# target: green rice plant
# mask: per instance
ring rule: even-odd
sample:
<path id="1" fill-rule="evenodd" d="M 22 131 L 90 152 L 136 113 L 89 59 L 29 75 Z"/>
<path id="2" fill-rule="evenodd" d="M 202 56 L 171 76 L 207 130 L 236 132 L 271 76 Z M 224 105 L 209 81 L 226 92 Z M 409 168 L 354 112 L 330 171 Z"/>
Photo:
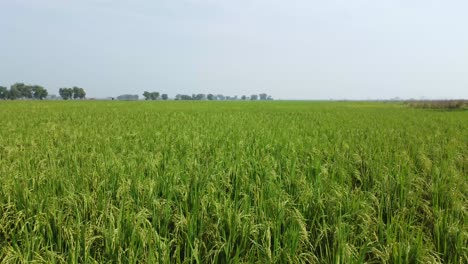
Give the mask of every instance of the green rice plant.
<path id="1" fill-rule="evenodd" d="M 346 263 L 468 263 L 468 257 L 468 113 L 464 111 L 436 111 L 394 103 L 342 102 L 251 102 L 163 101 L 159 102 L 61 101 L 6 101 L 0 103 L 0 263 Z"/>

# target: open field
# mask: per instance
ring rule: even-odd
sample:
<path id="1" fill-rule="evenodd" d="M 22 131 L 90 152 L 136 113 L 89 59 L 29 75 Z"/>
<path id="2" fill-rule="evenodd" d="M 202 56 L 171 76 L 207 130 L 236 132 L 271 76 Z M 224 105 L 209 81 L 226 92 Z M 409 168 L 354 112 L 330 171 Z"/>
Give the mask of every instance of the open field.
<path id="1" fill-rule="evenodd" d="M 16 101 L 0 103 L 0 263 L 12 263 L 36 261 L 46 263 L 155 263 L 159 262 L 238 263 L 364 263 L 468 263 L 468 111 L 448 111 L 410 108 L 401 104 L 377 103 L 289 102 L 119 102 L 102 101 L 66 102 Z"/>

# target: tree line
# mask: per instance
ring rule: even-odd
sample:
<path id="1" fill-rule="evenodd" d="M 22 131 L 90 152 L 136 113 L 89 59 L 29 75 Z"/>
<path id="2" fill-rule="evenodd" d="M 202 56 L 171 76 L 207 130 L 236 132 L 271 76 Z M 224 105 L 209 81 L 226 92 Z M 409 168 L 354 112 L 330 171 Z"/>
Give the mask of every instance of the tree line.
<path id="1" fill-rule="evenodd" d="M 158 100 L 160 97 L 163 100 L 168 100 L 169 98 L 167 94 L 161 94 L 158 92 L 150 92 L 146 91 L 143 94 L 143 98 L 144 96 L 145 100 Z"/>
<path id="2" fill-rule="evenodd" d="M 34 99 L 43 100 L 49 95 L 47 89 L 39 85 L 29 85 L 22 83 L 16 83 L 11 85 L 9 90 L 7 87 L 0 86 L 0 99 L 8 99 L 12 100 L 21 99 Z M 249 100 L 274 100 L 271 96 L 265 93 L 258 94 L 254 94 L 250 96 L 243 95 L 241 96 L 227 96 L 220 94 L 206 94 L 200 93 L 191 95 L 183 94 L 177 94 L 174 98 L 174 100 Z M 59 95 L 63 100 L 82 99 L 86 99 L 86 91 L 82 88 L 76 86 L 69 88 L 59 88 Z M 166 94 L 161 94 L 158 92 L 150 92 L 146 91 L 142 94 L 145 100 L 168 100 L 169 96 Z M 138 100 L 139 96 L 137 95 L 125 94 L 117 97 L 118 100 Z"/>
<path id="3" fill-rule="evenodd" d="M 12 100 L 23 99 L 35 99 L 42 100 L 46 98 L 49 94 L 47 90 L 43 86 L 37 85 L 30 85 L 22 83 L 15 83 L 8 88 L 0 85 L 0 99 L 6 100 L 8 99 Z M 74 99 L 83 99 L 86 97 L 86 93 L 84 89 L 79 87 L 74 87 L 72 88 L 60 88 L 59 91 L 60 96 L 65 100 Z"/>
<path id="4" fill-rule="evenodd" d="M 84 99 L 86 95 L 86 93 L 84 89 L 79 87 L 74 87 L 72 88 L 60 88 L 59 90 L 59 94 L 64 100 L 75 99 Z"/>
<path id="5" fill-rule="evenodd" d="M 241 97 L 237 96 L 227 96 L 220 94 L 206 94 L 201 93 L 197 94 L 188 95 L 184 94 L 177 94 L 173 100 L 273 100 L 272 96 L 265 93 L 258 94 L 254 94 L 250 96 L 242 95 Z M 169 98 L 167 94 L 162 94 L 161 97 L 159 92 L 150 92 L 146 91 L 142 94 L 145 100 L 158 100 L 160 97 L 163 100 L 168 100 Z"/>
<path id="6" fill-rule="evenodd" d="M 35 99 L 42 100 L 47 97 L 48 91 L 43 87 L 39 85 L 27 85 L 23 83 L 16 83 L 12 85 L 11 84 L 10 89 L 6 88 L 8 87 L 0 86 L 0 99 L 6 100 L 7 99 L 13 100 L 20 99 Z"/>

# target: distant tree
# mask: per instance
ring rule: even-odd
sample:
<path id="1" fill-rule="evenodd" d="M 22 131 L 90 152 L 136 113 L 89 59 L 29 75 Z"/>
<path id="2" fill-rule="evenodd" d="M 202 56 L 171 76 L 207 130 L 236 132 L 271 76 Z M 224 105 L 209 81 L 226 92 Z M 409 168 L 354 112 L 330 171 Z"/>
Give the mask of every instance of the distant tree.
<path id="1" fill-rule="evenodd" d="M 247 96 L 246 95 L 242 95 L 241 98 L 241 100 L 247 100 Z"/>
<path id="2" fill-rule="evenodd" d="M 124 100 L 128 101 L 133 100 L 138 100 L 139 98 L 139 96 L 138 95 L 124 94 L 125 95 L 121 95 L 117 97 L 117 100 Z"/>
<path id="3" fill-rule="evenodd" d="M 84 99 L 86 95 L 86 94 L 83 88 L 77 87 L 74 87 L 69 89 L 72 89 L 72 93 L 73 99 Z"/>
<path id="4" fill-rule="evenodd" d="M 214 100 L 214 95 L 212 94 L 208 94 L 207 97 L 208 100 Z"/>
<path id="5" fill-rule="evenodd" d="M 225 96 L 221 94 L 219 94 L 216 96 L 217 100 L 225 100 Z"/>
<path id="6" fill-rule="evenodd" d="M 8 99 L 9 99 L 13 100 L 18 99 L 22 97 L 22 94 L 20 88 L 20 87 L 25 84 L 18 83 L 14 83 L 16 84 L 11 85 L 10 89 L 8 93 Z"/>
<path id="7" fill-rule="evenodd" d="M 174 99 L 175 100 L 181 100 L 181 94 L 177 94 Z"/>
<path id="8" fill-rule="evenodd" d="M 193 97 L 194 96 L 187 95 L 180 95 L 180 100 L 194 100 L 192 99 Z"/>
<path id="9" fill-rule="evenodd" d="M 260 95 L 259 93 L 260 100 L 267 100 L 268 95 L 265 93 L 261 93 Z"/>
<path id="10" fill-rule="evenodd" d="M 68 98 L 67 94 L 66 93 L 66 89 L 68 88 L 59 88 L 59 94 L 62 98 L 63 100 L 67 100 Z"/>
<path id="11" fill-rule="evenodd" d="M 37 85 L 33 85 L 32 88 L 33 98 L 37 99 L 42 100 L 47 97 L 48 93 L 48 92 L 44 87 Z"/>
<path id="12" fill-rule="evenodd" d="M 68 100 L 72 98 L 73 96 L 73 89 L 71 88 L 60 88 L 59 90 L 59 94 L 62 98 L 64 100 Z"/>
<path id="13" fill-rule="evenodd" d="M 160 94 L 159 92 L 152 92 L 151 95 L 151 99 L 153 100 L 157 100 L 159 98 Z"/>
<path id="14" fill-rule="evenodd" d="M 205 100 L 206 96 L 205 94 L 199 94 L 195 95 L 194 101 L 195 100 Z"/>
<path id="15" fill-rule="evenodd" d="M 19 92 L 20 90 L 21 98 L 26 99 L 31 99 L 33 97 L 32 86 L 23 84 L 24 83 L 18 83 L 17 85 Z"/>
<path id="16" fill-rule="evenodd" d="M 273 98 L 270 94 L 267 98 L 267 100 L 273 100 Z"/>
<path id="17" fill-rule="evenodd" d="M 78 99 L 79 97 L 79 92 L 80 94 L 79 89 L 78 87 L 74 87 L 72 88 L 73 92 L 73 99 Z"/>
<path id="18" fill-rule="evenodd" d="M 79 88 L 79 97 L 80 99 L 84 99 L 86 97 L 86 93 L 84 89 L 83 88 Z"/>
<path id="19" fill-rule="evenodd" d="M 168 95 L 166 94 L 162 94 L 161 96 L 162 100 L 168 100 Z"/>
<path id="20" fill-rule="evenodd" d="M 159 92 L 149 92 L 145 91 L 143 94 L 143 95 L 145 98 L 145 100 L 156 100 L 158 99 L 160 95 Z"/>
<path id="21" fill-rule="evenodd" d="M 23 83 L 14 83 L 10 88 L 11 96 L 10 94 L 10 99 L 28 98 L 32 98 L 32 91 L 31 86 L 26 85 Z"/>
<path id="22" fill-rule="evenodd" d="M 250 100 L 258 100 L 258 95 L 254 94 L 250 96 Z"/>
<path id="23" fill-rule="evenodd" d="M 7 87 L 0 86 L 0 99 L 6 100 L 7 98 L 8 100 L 8 95 L 9 91 L 8 91 Z"/>

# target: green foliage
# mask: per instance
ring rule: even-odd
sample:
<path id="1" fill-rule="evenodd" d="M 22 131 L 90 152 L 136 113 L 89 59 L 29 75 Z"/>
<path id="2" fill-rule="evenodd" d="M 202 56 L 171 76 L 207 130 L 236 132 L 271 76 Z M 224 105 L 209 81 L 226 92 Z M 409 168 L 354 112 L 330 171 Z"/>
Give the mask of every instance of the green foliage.
<path id="1" fill-rule="evenodd" d="M 10 88 L 9 92 L 8 93 L 8 99 L 13 100 L 15 100 L 21 98 L 22 95 L 20 90 L 18 89 L 17 85 L 12 85 Z"/>
<path id="2" fill-rule="evenodd" d="M 32 98 L 32 91 L 31 86 L 27 85 L 26 85 L 23 83 L 16 83 L 12 85 L 11 85 L 9 93 L 9 99 L 13 99 L 12 100 L 23 98 L 24 99 Z"/>
<path id="3" fill-rule="evenodd" d="M 75 87 L 72 88 L 73 92 L 73 99 L 84 99 L 86 95 L 86 93 L 83 88 Z"/>
<path id="4" fill-rule="evenodd" d="M 12 85 L 11 86 L 9 91 L 6 87 L 0 87 L 0 99 L 9 99 L 13 100 L 20 99 L 37 99 L 41 100 L 45 98 L 48 94 L 47 90 L 43 87 L 38 85 L 27 85 L 23 83 L 16 83 Z"/>
<path id="5" fill-rule="evenodd" d="M 7 87 L 0 86 L 0 99 L 4 99 L 2 100 L 8 99 L 8 95 L 9 91 L 8 91 Z"/>
<path id="6" fill-rule="evenodd" d="M 188 95 L 181 94 L 177 94 L 175 97 L 175 100 L 193 100 L 194 98 L 192 96 Z"/>
<path id="7" fill-rule="evenodd" d="M 117 97 L 117 100 L 129 101 L 138 100 L 139 98 L 139 96 L 138 95 L 124 94 L 125 95 L 121 95 Z"/>
<path id="8" fill-rule="evenodd" d="M 145 98 L 145 100 L 158 100 L 160 95 L 160 93 L 158 92 L 149 92 L 145 91 L 143 94 L 143 95 Z M 167 100 L 167 99 L 168 98 L 164 99 Z"/>
<path id="9" fill-rule="evenodd" d="M 78 99 L 83 99 L 86 97 L 86 93 L 84 89 L 79 87 L 75 87 L 71 88 L 60 88 L 59 90 L 59 94 L 62 98 L 63 100 Z"/>
<path id="10" fill-rule="evenodd" d="M 45 90 L 42 86 L 36 85 L 35 85 L 30 88 L 32 88 L 33 98 L 37 99 L 42 100 L 47 97 L 48 93 L 46 89 Z"/>
<path id="11" fill-rule="evenodd" d="M 163 102 L 156 104 L 96 101 L 78 102 L 8 102 L 0 102 L 3 122 L 0 128 L 0 263 L 341 263 L 468 263 L 468 257 L 468 179 L 468 111 L 435 111 L 409 108 L 399 104 L 381 103 L 242 102 Z"/>
<path id="12" fill-rule="evenodd" d="M 201 94 L 196 94 L 195 96 L 195 93 L 192 97 L 193 100 L 204 100 L 206 99 L 206 95 L 204 94 L 199 93 Z"/>
<path id="13" fill-rule="evenodd" d="M 16 83 L 11 86 L 11 90 L 15 90 L 19 96 L 15 96 L 15 98 L 19 98 L 28 99 L 32 98 L 32 88 L 30 85 L 26 85 L 23 83 Z"/>
<path id="14" fill-rule="evenodd" d="M 73 98 L 73 88 L 60 88 L 59 90 L 59 94 L 62 98 L 64 100 L 68 100 Z"/>

